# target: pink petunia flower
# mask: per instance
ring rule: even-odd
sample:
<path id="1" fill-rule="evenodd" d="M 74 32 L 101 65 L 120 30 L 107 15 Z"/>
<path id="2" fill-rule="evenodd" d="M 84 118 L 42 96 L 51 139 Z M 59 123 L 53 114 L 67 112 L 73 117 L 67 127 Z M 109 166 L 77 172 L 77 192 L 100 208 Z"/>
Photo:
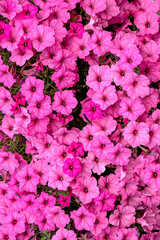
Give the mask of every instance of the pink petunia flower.
<path id="1" fill-rule="evenodd" d="M 83 7 L 87 14 L 92 15 L 90 16 L 97 14 L 99 12 L 103 11 L 106 7 L 106 2 L 104 0 L 100 1 L 96 0 L 88 0 L 86 1 L 87 0 L 81 2 L 81 6 Z"/>
<path id="2" fill-rule="evenodd" d="M 1 152 L 0 155 L 0 168 L 5 169 L 5 170 L 10 172 L 10 174 L 12 174 L 16 171 L 14 170 L 19 167 L 19 163 L 15 157 L 15 155 L 10 152 Z"/>
<path id="3" fill-rule="evenodd" d="M 32 47 L 31 40 L 29 38 L 25 38 L 22 36 L 18 44 L 16 45 L 21 48 L 23 52 L 26 52 L 27 49 L 32 49 Z"/>
<path id="4" fill-rule="evenodd" d="M 141 115 L 145 112 L 145 108 L 143 104 L 141 102 L 139 98 L 133 99 L 125 97 L 125 98 L 122 99 L 120 105 L 119 114 L 123 116 L 123 118 L 126 118 L 133 121 L 135 120 Z"/>
<path id="5" fill-rule="evenodd" d="M 160 165 L 158 164 L 149 164 L 146 168 L 145 170 L 143 179 L 144 183 L 145 183 L 149 186 L 153 187 L 154 189 L 158 189 L 159 191 L 160 186 L 159 188 L 160 184 L 159 186 L 160 182 Z"/>
<path id="6" fill-rule="evenodd" d="M 26 60 L 29 60 L 33 55 L 33 51 L 29 49 L 26 49 L 26 50 L 24 53 L 21 48 L 18 48 L 14 50 L 11 55 L 10 59 L 12 62 L 16 62 L 17 65 L 22 66 L 25 64 Z"/>
<path id="7" fill-rule="evenodd" d="M 91 177 L 80 177 L 79 179 L 78 177 L 74 190 L 73 188 L 73 193 L 77 195 L 81 201 L 85 204 L 89 203 L 93 200 L 92 199 L 96 198 L 99 194 L 99 190 L 97 186 L 97 182 L 95 178 Z"/>
<path id="8" fill-rule="evenodd" d="M 131 156 L 132 151 L 129 149 L 124 147 L 122 144 L 118 143 L 118 144 L 114 146 L 115 147 L 109 149 L 108 152 L 109 157 L 111 160 L 113 164 L 120 165 L 127 165 L 129 161 L 129 159 Z"/>
<path id="9" fill-rule="evenodd" d="M 70 194 L 69 196 L 60 195 L 59 204 L 61 204 L 62 208 L 69 207 L 71 198 Z"/>
<path id="10" fill-rule="evenodd" d="M 68 186 L 69 186 L 71 181 L 72 181 L 73 178 L 67 175 L 63 172 L 62 167 L 55 165 L 54 165 L 50 168 L 49 173 L 49 180 L 48 185 L 54 188 L 58 188 L 58 190 L 62 190 L 66 191 Z"/>
<path id="11" fill-rule="evenodd" d="M 95 103 L 91 101 L 88 101 L 86 107 L 84 109 L 84 114 L 92 121 L 96 119 L 97 119 L 101 118 L 103 114 L 100 108 L 100 105 Z"/>
<path id="12" fill-rule="evenodd" d="M 97 135 L 94 139 L 91 145 L 91 149 L 94 153 L 99 159 L 106 160 L 106 164 L 107 162 L 109 165 L 110 161 L 108 160 L 107 160 L 109 155 L 108 153 L 109 149 L 113 148 L 113 143 L 106 137 L 99 135 Z"/>
<path id="13" fill-rule="evenodd" d="M 32 115 L 33 113 L 33 116 L 39 118 L 37 119 L 41 119 L 43 118 L 51 113 L 52 113 L 51 106 L 51 100 L 49 96 L 45 95 L 44 96 L 41 100 L 37 100 L 36 102 L 29 102 L 27 108 Z"/>
<path id="14" fill-rule="evenodd" d="M 134 208 L 130 206 L 126 206 L 118 205 L 116 210 L 114 210 L 114 213 L 110 215 L 109 219 L 109 223 L 115 226 L 118 226 L 119 228 L 128 227 L 134 223 L 135 223 L 135 219 L 134 214 L 135 216 L 135 210 Z"/>
<path id="15" fill-rule="evenodd" d="M 6 218 L 3 223 L 5 225 L 9 232 L 10 233 L 14 236 L 15 235 L 19 233 L 21 233 L 25 231 L 25 216 L 20 213 L 16 212 L 10 212 L 8 216 Z"/>
<path id="16" fill-rule="evenodd" d="M 10 117 L 10 116 L 5 115 L 2 120 L 2 125 L 1 125 L 3 132 L 9 136 L 11 139 L 14 135 L 14 131 L 15 119 Z"/>
<path id="17" fill-rule="evenodd" d="M 12 115 L 13 113 L 11 111 L 11 105 L 13 105 L 15 103 L 12 98 L 10 92 L 8 90 L 1 86 L 0 89 L 0 111 L 3 111 L 1 112 L 8 115 Z"/>
<path id="18" fill-rule="evenodd" d="M 91 38 L 88 40 L 88 44 L 90 48 L 91 51 L 92 49 L 94 54 L 95 54 L 99 57 L 103 55 L 108 51 L 109 51 L 110 42 L 111 40 L 111 36 L 110 32 L 99 30 L 101 29 L 96 29 L 93 34 Z"/>
<path id="19" fill-rule="evenodd" d="M 94 225 L 91 231 L 94 236 L 98 236 L 102 231 L 104 228 L 105 230 L 108 225 L 108 219 L 106 218 L 106 214 L 105 212 L 101 212 L 98 210 L 95 211 L 95 216 L 96 218 L 94 222 Z"/>
<path id="20" fill-rule="evenodd" d="M 117 64 L 117 66 L 119 66 L 124 70 L 128 70 L 126 71 L 132 72 L 133 70 L 133 68 L 138 67 L 136 66 L 140 64 L 142 60 L 142 56 L 141 56 L 137 47 L 132 47 L 134 48 L 130 48 L 128 49 L 122 50 L 120 59 Z"/>
<path id="21" fill-rule="evenodd" d="M 46 216 L 49 224 L 54 224 L 59 228 L 64 228 L 66 225 L 67 224 L 69 223 L 70 219 L 68 215 L 66 214 L 65 213 L 61 208 L 62 207 L 56 206 L 51 207 L 53 208 L 47 208 L 45 212 L 46 212 L 47 215 Z"/>
<path id="22" fill-rule="evenodd" d="M 65 239 L 66 240 L 77 240 L 76 235 L 72 230 L 69 230 L 60 228 L 56 233 L 57 234 L 53 236 L 51 240 Z"/>
<path id="23" fill-rule="evenodd" d="M 2 83 L 9 88 L 13 87 L 12 86 L 15 82 L 15 80 L 12 75 L 9 71 L 9 66 L 5 65 L 0 65 L 0 82 Z"/>
<path id="24" fill-rule="evenodd" d="M 124 130 L 123 136 L 124 134 L 124 139 L 134 148 L 142 144 L 143 145 L 145 145 L 149 143 L 149 126 L 145 123 L 142 122 L 140 123 L 133 121 L 131 121 Z"/>
<path id="25" fill-rule="evenodd" d="M 92 65 L 94 66 L 90 66 L 88 74 L 86 78 L 86 83 L 89 87 L 95 91 L 100 90 L 98 91 L 102 90 L 105 86 L 110 86 L 112 79 L 109 73 L 109 67 L 105 65 L 100 66 L 96 65 Z"/>
<path id="26" fill-rule="evenodd" d="M 81 166 L 79 161 L 78 158 L 69 158 L 65 160 L 63 167 L 63 172 L 68 175 L 72 177 L 74 177 L 80 172 L 81 172 L 82 167 Z"/>
<path id="27" fill-rule="evenodd" d="M 94 222 L 96 218 L 94 214 L 89 212 L 83 205 L 77 210 L 75 210 L 71 212 L 71 218 L 74 220 L 75 226 L 77 230 L 81 230 L 85 229 L 86 230 L 91 231 L 92 227 L 93 229 Z"/>
<path id="28" fill-rule="evenodd" d="M 17 179 L 19 182 L 20 190 L 31 192 L 36 192 L 37 186 L 39 183 L 39 176 L 36 174 L 34 172 L 32 168 L 33 167 L 26 165 L 28 166 L 26 166 L 19 171 L 17 175 Z"/>
<path id="29" fill-rule="evenodd" d="M 11 29 L 11 26 L 7 24 L 3 23 L 5 22 L 0 21 L 0 41 L 2 38 L 6 38 L 9 37 Z"/>
<path id="30" fill-rule="evenodd" d="M 151 13 L 148 11 L 140 11 L 136 12 L 134 21 L 136 26 L 137 26 L 138 29 L 139 27 L 140 33 L 141 35 L 150 34 L 154 34 L 158 32 L 159 30 L 158 19 L 158 15 L 155 13 Z"/>
<path id="31" fill-rule="evenodd" d="M 70 23 L 70 28 L 68 32 L 71 34 L 72 34 L 72 36 L 80 38 L 82 38 L 83 34 L 85 31 L 82 24 L 81 23 L 71 22 Z"/>
<path id="32" fill-rule="evenodd" d="M 79 156 L 83 156 L 84 154 L 83 145 L 80 143 L 72 142 L 70 146 L 68 148 L 68 153 L 70 153 L 75 157 Z"/>
<path id="33" fill-rule="evenodd" d="M 41 25 L 37 25 L 39 26 L 37 27 L 35 32 L 34 32 L 32 37 L 31 35 L 31 41 L 32 39 L 33 46 L 36 50 L 40 52 L 41 51 L 42 51 L 47 47 L 48 47 L 52 46 L 55 42 L 54 34 L 55 34 L 54 30 L 50 27 L 45 26 Z"/>
<path id="34" fill-rule="evenodd" d="M 116 92 L 115 86 L 111 85 L 107 87 L 103 87 L 105 88 L 100 92 L 95 92 L 92 99 L 93 101 L 94 102 L 100 105 L 100 107 L 102 110 L 106 110 L 110 105 L 112 105 L 118 100 Z"/>
<path id="35" fill-rule="evenodd" d="M 44 83 L 43 81 L 32 76 L 30 76 L 26 78 L 25 83 L 22 84 L 21 91 L 22 95 L 25 96 L 26 101 L 31 102 L 33 103 L 37 101 L 41 101 L 43 99 L 43 95 Z"/>
<path id="36" fill-rule="evenodd" d="M 106 190 L 102 192 L 98 197 L 94 199 L 95 204 L 98 208 L 100 212 L 112 211 L 113 210 L 115 206 L 116 196 L 112 194 L 109 194 Z"/>
<path id="37" fill-rule="evenodd" d="M 74 96 L 74 92 L 71 90 L 65 90 L 63 91 L 57 91 L 54 96 L 54 100 L 52 104 L 52 108 L 53 110 L 61 113 L 67 115 L 69 115 L 76 106 L 78 102 L 77 101 L 75 97 Z"/>

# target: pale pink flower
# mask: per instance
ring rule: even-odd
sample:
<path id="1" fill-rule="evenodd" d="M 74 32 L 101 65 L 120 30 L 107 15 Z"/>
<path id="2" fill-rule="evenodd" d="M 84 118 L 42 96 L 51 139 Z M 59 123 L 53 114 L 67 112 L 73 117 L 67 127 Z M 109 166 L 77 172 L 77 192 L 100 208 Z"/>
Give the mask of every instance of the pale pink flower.
<path id="1" fill-rule="evenodd" d="M 43 81 L 32 76 L 30 76 L 25 79 L 25 83 L 22 84 L 21 91 L 22 95 L 25 96 L 26 101 L 31 102 L 41 101 L 43 98 L 44 81 Z"/>
<path id="2" fill-rule="evenodd" d="M 105 116 L 100 119 L 95 119 L 97 120 L 93 121 L 93 130 L 94 134 L 98 135 L 102 134 L 102 135 L 106 134 L 104 135 L 109 135 L 116 129 L 117 123 L 113 118 L 112 116 L 108 115 Z"/>
<path id="3" fill-rule="evenodd" d="M 85 0 L 81 1 L 81 6 L 83 7 L 87 14 L 92 15 L 90 16 L 94 15 L 93 16 L 99 12 L 103 11 L 106 7 L 106 2 L 104 0 L 100 1 L 96 0 L 86 0 L 84 1 Z"/>
<path id="4" fill-rule="evenodd" d="M 3 222 L 3 223 L 8 230 L 13 236 L 19 233 L 21 233 L 25 231 L 25 216 L 20 213 L 16 212 L 10 212 L 6 218 Z"/>
<path id="5" fill-rule="evenodd" d="M 28 165 L 24 167 L 19 171 L 17 175 L 17 179 L 19 182 L 20 190 L 30 192 L 36 192 L 37 186 L 39 183 L 39 177 L 38 175 L 34 173 L 33 168 L 30 166 Z"/>
<path id="6" fill-rule="evenodd" d="M 124 70 L 128 70 L 126 71 L 132 72 L 135 67 L 140 64 L 142 60 L 142 56 L 141 56 L 137 47 L 132 47 L 134 48 L 130 48 L 128 49 L 122 50 L 121 54 L 120 59 L 117 64 L 117 66 L 119 66 Z"/>
<path id="7" fill-rule="evenodd" d="M 71 214 L 71 218 L 74 220 L 75 226 L 77 230 L 81 230 L 85 229 L 86 230 L 91 231 L 92 227 L 93 229 L 95 219 L 96 219 L 95 215 L 92 213 L 90 213 L 82 204 L 82 207 L 81 207 L 77 210 L 72 211 Z"/>
<path id="8" fill-rule="evenodd" d="M 150 164 L 145 168 L 145 170 L 143 178 L 144 183 L 145 183 L 149 186 L 153 187 L 154 189 L 158 189 L 159 191 L 160 186 L 159 188 L 160 184 L 160 165 L 158 164 L 152 164 L 154 163 Z"/>
<path id="9" fill-rule="evenodd" d="M 10 117 L 10 116 L 5 115 L 2 120 L 1 130 L 11 138 L 13 138 L 14 134 L 14 131 L 15 119 Z"/>
<path id="10" fill-rule="evenodd" d="M 137 11 L 135 15 L 134 22 L 137 27 L 138 29 L 139 27 L 140 33 L 141 35 L 150 34 L 154 34 L 158 32 L 159 31 L 159 27 L 158 20 L 159 18 L 157 14 L 155 13 L 150 13 L 146 11 Z"/>
<path id="11" fill-rule="evenodd" d="M 110 50 L 111 33 L 106 31 L 103 31 L 99 29 L 95 29 L 93 34 L 91 38 L 88 40 L 88 44 L 90 48 L 90 50 L 93 50 L 93 53 L 98 55 L 97 56 L 99 57 L 103 55 L 108 51 Z"/>
<path id="12" fill-rule="evenodd" d="M 124 139 L 134 148 L 142 144 L 143 145 L 145 145 L 149 143 L 149 126 L 145 123 L 142 122 L 140 123 L 133 121 L 131 121 L 124 130 L 123 135 L 124 135 Z"/>
<path id="13" fill-rule="evenodd" d="M 33 47 L 38 51 L 43 51 L 46 47 L 50 47 L 51 46 L 55 43 L 55 39 L 54 35 L 55 33 L 53 29 L 53 28 L 41 25 L 38 25 L 36 29 L 36 30 L 31 37 L 32 43 L 33 43 Z"/>
<path id="14" fill-rule="evenodd" d="M 83 203 L 86 204 L 92 201 L 92 199 L 96 198 L 99 194 L 99 190 L 97 186 L 97 182 L 95 178 L 91 177 L 80 177 L 79 179 L 78 177 L 74 190 L 73 188 L 73 193 L 76 194 Z"/>
<path id="15" fill-rule="evenodd" d="M 29 60 L 33 55 L 33 51 L 29 49 L 26 49 L 26 50 L 24 53 L 21 48 L 18 48 L 14 50 L 13 51 L 10 58 L 9 58 L 12 62 L 16 62 L 17 65 L 22 66 L 25 64 L 26 60 Z"/>
<path id="16" fill-rule="evenodd" d="M 73 178 L 67 175 L 63 172 L 62 167 L 58 166 L 54 164 L 50 169 L 49 172 L 49 180 L 48 185 L 54 188 L 58 188 L 58 190 L 62 190 L 66 191 L 68 186 L 69 186 L 71 181 L 72 181 Z"/>
<path id="17" fill-rule="evenodd" d="M 102 192 L 98 197 L 94 199 L 95 205 L 98 207 L 99 211 L 104 212 L 108 211 L 112 211 L 114 209 L 116 200 L 116 196 L 112 194 L 109 194 L 106 190 Z"/>
<path id="18" fill-rule="evenodd" d="M 158 45 L 155 41 L 152 40 L 146 44 L 141 46 L 140 48 L 140 52 L 143 58 L 148 61 L 151 62 L 155 62 L 157 61 L 159 57 L 160 49 Z"/>
<path id="19" fill-rule="evenodd" d="M 108 152 L 109 158 L 111 159 L 111 163 L 118 165 L 127 165 L 129 161 L 129 159 L 131 156 L 132 151 L 129 149 L 124 147 L 122 144 L 118 143 L 118 144 L 114 146 L 115 147 L 109 149 Z"/>
<path id="20" fill-rule="evenodd" d="M 29 102 L 27 108 L 32 115 L 33 113 L 33 116 L 39 118 L 37 119 L 41 119 L 45 117 L 45 116 L 50 114 L 51 112 L 52 114 L 51 104 L 51 100 L 49 96 L 45 95 L 44 96 L 41 100 L 37 100 L 36 102 Z"/>
<path id="21" fill-rule="evenodd" d="M 115 226 L 118 226 L 119 228 L 128 227 L 133 224 L 135 223 L 135 219 L 134 214 L 135 216 L 135 210 L 134 208 L 130 206 L 126 206 L 118 205 L 116 210 L 114 210 L 114 213 L 110 215 L 109 219 L 109 223 Z"/>
<path id="22" fill-rule="evenodd" d="M 109 67 L 106 65 L 99 66 L 97 65 L 92 65 L 94 66 L 90 66 L 88 74 L 86 78 L 86 83 L 89 87 L 95 91 L 100 90 L 101 90 L 106 86 L 110 86 L 112 79 L 109 73 Z"/>
<path id="23" fill-rule="evenodd" d="M 106 87 L 100 92 L 95 92 L 92 99 L 93 101 L 94 102 L 100 105 L 100 107 L 102 110 L 106 110 L 110 105 L 112 105 L 118 100 L 116 92 L 115 86 L 111 85 L 107 87 Z"/>
<path id="24" fill-rule="evenodd" d="M 109 149 L 113 148 L 113 143 L 106 137 L 99 135 L 97 135 L 94 139 L 91 145 L 91 149 L 94 153 L 99 159 L 106 160 L 106 163 L 110 164 L 110 160 L 108 159 L 109 155 L 108 153 Z"/>
<path id="25" fill-rule="evenodd" d="M 61 113 L 67 115 L 69 115 L 76 106 L 78 102 L 77 103 L 77 99 L 74 96 L 74 92 L 71 90 L 65 90 L 63 91 L 57 91 L 54 96 L 54 100 L 52 104 L 52 108 L 53 110 Z"/>
<path id="26" fill-rule="evenodd" d="M 141 115 L 145 112 L 145 108 L 143 104 L 141 102 L 139 98 L 133 99 L 126 97 L 124 97 L 121 101 L 120 105 L 119 114 L 123 116 L 123 118 L 126 118 L 133 121 L 135 120 Z"/>
<path id="27" fill-rule="evenodd" d="M 150 149 L 157 146 L 158 145 L 160 145 L 160 126 L 157 124 L 153 124 L 149 126 L 150 129 L 149 134 L 150 138 L 149 139 L 149 143 L 147 145 Z"/>
<path id="28" fill-rule="evenodd" d="M 60 228 L 56 233 L 57 234 L 53 236 L 51 240 L 57 240 L 61 239 L 70 240 L 77 240 L 76 235 L 74 232 L 75 231 Z"/>
<path id="29" fill-rule="evenodd" d="M 108 220 L 106 216 L 106 213 L 104 212 L 102 212 L 98 210 L 95 211 L 95 216 L 96 218 L 94 222 L 94 225 L 91 231 L 94 236 L 98 236 L 102 231 L 104 228 L 105 230 L 108 225 Z"/>
<path id="30" fill-rule="evenodd" d="M 46 212 L 47 215 L 46 216 L 49 224 L 54 224 L 59 228 L 64 228 L 66 225 L 67 224 L 69 223 L 70 219 L 68 215 L 66 214 L 65 213 L 61 208 L 62 207 L 56 206 L 51 207 L 53 208 L 47 208 L 45 212 Z"/>

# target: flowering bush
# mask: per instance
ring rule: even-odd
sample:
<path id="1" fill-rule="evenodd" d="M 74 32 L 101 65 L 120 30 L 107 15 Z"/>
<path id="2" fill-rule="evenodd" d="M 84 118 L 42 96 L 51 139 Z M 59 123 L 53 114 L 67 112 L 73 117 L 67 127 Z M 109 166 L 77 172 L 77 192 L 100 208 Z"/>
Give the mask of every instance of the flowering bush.
<path id="1" fill-rule="evenodd" d="M 0 146 L 0 240 L 87 240 L 139 240 L 156 240 L 160 239 L 160 107 L 159 103 L 160 69 L 160 35 L 159 30 L 160 0 L 4 0 L 0 0 Z"/>

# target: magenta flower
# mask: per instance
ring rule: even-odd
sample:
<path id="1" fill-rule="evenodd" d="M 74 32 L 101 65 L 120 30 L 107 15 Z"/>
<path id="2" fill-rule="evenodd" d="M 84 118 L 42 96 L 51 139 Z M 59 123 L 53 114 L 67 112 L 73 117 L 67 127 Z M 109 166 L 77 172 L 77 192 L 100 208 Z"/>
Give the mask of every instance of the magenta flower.
<path id="1" fill-rule="evenodd" d="M 9 37 L 11 30 L 11 26 L 7 24 L 3 23 L 5 22 L 0 21 L 0 41 L 2 38 L 6 38 Z"/>
<path id="2" fill-rule="evenodd" d="M 22 49 L 23 52 L 26 52 L 27 49 L 31 49 L 32 51 L 32 47 L 31 40 L 29 38 L 25 38 L 22 36 L 20 40 L 20 41 L 17 46 Z"/>
<path id="3" fill-rule="evenodd" d="M 80 172 L 81 172 L 82 167 L 81 166 L 79 161 L 78 158 L 69 158 L 65 160 L 63 167 L 63 172 L 68 175 L 72 177 L 74 177 Z"/>
<path id="4" fill-rule="evenodd" d="M 100 110 L 100 105 L 95 103 L 91 101 L 88 101 L 86 107 L 84 109 L 84 114 L 92 121 L 96 119 L 97 119 L 101 118 L 103 114 L 102 113 L 101 108 Z"/>
<path id="5" fill-rule="evenodd" d="M 16 100 L 16 103 L 21 105 L 25 105 L 25 100 L 24 96 L 23 96 L 19 93 L 18 93 L 12 97 Z"/>
<path id="6" fill-rule="evenodd" d="M 70 153 L 74 156 L 72 157 L 83 156 L 84 154 L 83 145 L 80 143 L 72 142 L 70 146 L 68 148 L 68 153 Z"/>
<path id="7" fill-rule="evenodd" d="M 70 23 L 70 28 L 68 32 L 72 34 L 72 36 L 80 38 L 82 38 L 83 34 L 85 31 L 82 24 L 81 23 L 71 22 Z"/>
<path id="8" fill-rule="evenodd" d="M 71 198 L 70 194 L 69 196 L 60 195 L 59 204 L 61 204 L 62 208 L 69 207 Z"/>

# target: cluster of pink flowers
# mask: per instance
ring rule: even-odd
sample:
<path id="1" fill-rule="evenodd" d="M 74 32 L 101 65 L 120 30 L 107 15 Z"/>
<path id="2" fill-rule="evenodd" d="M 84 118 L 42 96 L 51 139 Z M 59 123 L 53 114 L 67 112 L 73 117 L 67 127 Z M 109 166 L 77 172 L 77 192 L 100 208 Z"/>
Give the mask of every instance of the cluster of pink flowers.
<path id="1" fill-rule="evenodd" d="M 159 31 L 160 13 L 160 0 L 155 0 L 0 0 L 0 55 L 0 108 L 1 114 L 0 137 L 1 144 L 0 155 L 0 240 L 17 240 L 40 239 L 39 234 L 48 232 L 51 240 L 125 240 L 160 240 L 160 107 L 159 103 L 160 59 L 160 35 Z M 25 155 L 18 150 L 21 144 L 21 150 L 25 149 Z M 85 97 L 79 98 L 79 93 Z"/>

